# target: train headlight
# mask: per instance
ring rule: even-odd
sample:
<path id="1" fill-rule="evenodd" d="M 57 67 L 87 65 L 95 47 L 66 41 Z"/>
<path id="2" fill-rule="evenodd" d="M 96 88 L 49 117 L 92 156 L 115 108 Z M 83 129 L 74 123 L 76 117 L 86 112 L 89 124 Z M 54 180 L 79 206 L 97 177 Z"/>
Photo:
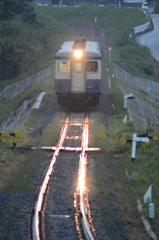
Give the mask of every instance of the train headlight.
<path id="1" fill-rule="evenodd" d="M 80 58 L 82 55 L 82 51 L 80 50 L 75 50 L 74 55 L 76 58 Z"/>

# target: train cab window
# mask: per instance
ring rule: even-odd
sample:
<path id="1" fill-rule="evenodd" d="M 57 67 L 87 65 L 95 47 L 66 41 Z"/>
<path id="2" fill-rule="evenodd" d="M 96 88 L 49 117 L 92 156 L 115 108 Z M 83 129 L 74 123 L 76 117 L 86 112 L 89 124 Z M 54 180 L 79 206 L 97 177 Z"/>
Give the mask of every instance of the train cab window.
<path id="1" fill-rule="evenodd" d="M 74 65 L 74 70 L 77 74 L 78 73 L 82 72 L 82 64 L 80 62 L 76 62 Z"/>
<path id="2" fill-rule="evenodd" d="M 87 61 L 86 64 L 86 69 L 87 73 L 97 73 L 98 71 L 98 62 L 96 61 Z"/>
<path id="3" fill-rule="evenodd" d="M 59 61 L 59 72 L 62 73 L 70 73 L 70 62 L 68 61 Z"/>

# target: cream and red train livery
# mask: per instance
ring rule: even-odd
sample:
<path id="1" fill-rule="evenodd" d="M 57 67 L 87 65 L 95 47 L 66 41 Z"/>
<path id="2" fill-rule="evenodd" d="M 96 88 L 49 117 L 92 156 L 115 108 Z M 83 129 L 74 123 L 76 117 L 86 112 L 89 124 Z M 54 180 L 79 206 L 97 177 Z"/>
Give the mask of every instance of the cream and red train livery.
<path id="1" fill-rule="evenodd" d="M 96 106 L 99 102 L 99 97 L 101 93 L 102 88 L 101 69 L 101 58 L 102 60 L 100 45 L 96 42 L 87 41 L 84 39 L 79 39 L 74 41 L 64 42 L 60 49 L 57 53 L 55 57 L 55 63 L 56 67 L 55 72 L 55 77 L 56 91 L 58 103 L 62 106 L 87 105 L 90 106 Z"/>

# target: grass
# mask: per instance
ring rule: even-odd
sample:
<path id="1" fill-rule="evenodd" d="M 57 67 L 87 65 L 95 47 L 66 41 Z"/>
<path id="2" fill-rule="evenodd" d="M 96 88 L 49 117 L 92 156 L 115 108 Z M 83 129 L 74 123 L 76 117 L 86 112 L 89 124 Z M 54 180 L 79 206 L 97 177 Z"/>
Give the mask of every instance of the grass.
<path id="1" fill-rule="evenodd" d="M 17 192 L 30 193 L 32 190 L 34 186 L 34 182 L 33 180 L 37 177 L 35 177 L 40 169 L 41 165 L 46 158 L 47 154 L 46 153 L 41 151 L 42 150 L 36 150 L 38 151 L 29 152 L 24 156 L 22 158 L 22 154 L 19 154 L 20 156 L 19 164 L 18 162 L 16 168 L 11 171 L 12 178 L 13 176 L 14 178 L 14 182 L 10 180 L 8 182 L 7 186 L 7 190 L 11 191 L 12 192 Z M 41 177 L 43 177 L 43 173 Z M 45 162 L 46 164 L 46 159 Z M 48 160 L 48 162 L 47 165 L 49 162 Z"/>
<path id="2" fill-rule="evenodd" d="M 42 81 L 39 83 L 28 86 L 25 90 L 17 95 L 7 99 L 4 99 L 4 100 L 0 102 L 0 111 L 4 113 L 1 115 L 0 116 L 0 122 L 2 122 L 11 116 L 11 115 L 18 107 L 22 106 L 23 102 L 27 99 L 28 101 L 32 101 L 30 103 L 30 108 L 35 101 L 38 95 L 42 92 L 46 92 L 46 94 L 43 99 L 43 102 L 39 111 L 35 109 L 34 111 L 33 109 L 33 113 L 36 112 L 36 114 L 33 114 L 32 118 L 35 118 L 34 121 L 36 125 L 36 123 L 48 104 L 53 91 L 54 91 L 54 87 L 53 84 L 54 80 L 52 78 L 52 74 L 54 74 L 53 69 L 52 72 L 50 76 L 46 79 Z M 27 125 L 28 127 L 29 123 L 27 123 Z M 10 109 L 10 111 L 7 110 Z"/>
<path id="3" fill-rule="evenodd" d="M 13 143 L 12 137 L 6 137 L 4 143 L 0 143 L 0 190 L 5 189 L 9 191 L 21 191 L 28 192 L 32 189 L 34 176 L 38 171 L 44 159 L 48 158 L 46 153 L 39 151 L 29 153 L 29 158 L 26 154 L 20 153 L 17 151 L 12 151 L 10 148 Z M 46 91 L 46 95 L 44 96 L 43 100 L 39 109 L 34 109 L 25 126 L 23 130 L 19 130 L 23 137 L 17 139 L 17 146 L 24 145 L 35 145 L 36 139 L 30 137 L 30 128 L 32 129 L 36 127 L 37 123 L 43 114 L 50 101 L 53 91 L 54 93 L 54 88 L 52 76 L 55 72 L 51 72 L 51 74 L 48 78 L 41 82 L 35 85 L 30 86 L 21 93 L 9 99 L 4 99 L 0 104 L 0 109 L 3 114 L 4 115 L 0 115 L 0 120 L 1 122 L 9 117 L 11 113 L 19 107 L 26 99 L 35 101 L 37 97 L 42 91 Z M 8 109 L 12 109 L 9 113 Z M 30 159 L 28 163 L 28 158 Z"/>
<path id="4" fill-rule="evenodd" d="M 134 165 L 131 161 L 131 148 L 127 149 L 124 153 L 123 155 L 123 159 L 125 159 L 123 165 L 128 168 L 128 170 L 130 177 L 131 181 L 131 185 L 134 186 L 137 192 L 138 196 L 142 201 L 143 203 L 143 197 L 145 194 L 149 186 L 152 185 L 152 201 L 155 205 L 155 218 L 152 222 L 152 226 L 155 232 L 159 234 L 159 228 L 158 230 L 159 222 L 159 210 L 158 197 L 159 199 L 158 186 L 159 182 L 158 175 L 158 169 L 159 165 L 158 156 L 158 145 L 159 143 L 155 141 L 152 141 L 149 147 L 145 148 L 146 149 L 142 148 L 140 143 L 137 144 L 137 146 L 136 159 Z M 149 220 L 149 204 L 144 204 L 145 217 Z"/>
<path id="5" fill-rule="evenodd" d="M 99 147 L 102 149 L 106 148 L 105 147 L 105 143 L 107 138 L 106 137 L 106 128 L 104 124 L 102 123 L 100 124 L 99 125 L 95 127 L 94 131 L 94 135 L 96 136 L 94 144 L 94 146 Z"/>
<path id="6" fill-rule="evenodd" d="M 119 153 L 122 154 L 120 160 L 113 157 L 113 155 L 111 156 L 116 166 L 120 180 L 119 188 L 124 201 L 129 202 L 133 209 L 135 199 L 133 191 L 131 189 L 132 185 L 136 190 L 137 193 L 136 200 L 138 195 L 143 204 L 144 212 L 145 217 L 149 220 L 149 204 L 143 203 L 143 197 L 147 190 L 150 185 L 152 185 L 152 201 L 155 205 L 155 219 L 151 221 L 152 227 L 156 234 L 159 234 L 159 207 L 158 200 L 159 196 L 158 187 L 159 184 L 158 171 L 159 166 L 158 155 L 159 157 L 158 150 L 159 141 L 151 140 L 149 147 L 143 148 L 141 143 L 137 143 L 136 155 L 136 159 L 134 163 L 132 163 L 131 158 L 131 144 L 128 149 L 125 144 L 124 146 L 121 142 L 122 139 L 132 138 L 133 133 L 141 134 L 145 132 L 145 130 L 135 128 L 132 122 L 130 121 L 126 124 L 122 124 L 123 117 L 128 113 L 123 110 L 123 95 L 120 89 L 117 84 L 115 78 L 112 82 L 112 88 L 109 93 L 112 97 L 116 110 L 112 112 L 111 125 L 116 141 L 118 138 L 118 145 Z M 159 136 L 159 130 L 158 126 L 150 126 L 150 128 L 146 130 L 150 136 Z M 130 181 L 125 186 L 125 170 L 127 167 L 130 177 Z M 114 141 L 114 146 L 117 143 Z M 113 141 L 110 140 L 112 144 L 113 144 Z"/>
<path id="7" fill-rule="evenodd" d="M 50 125 L 45 132 L 44 138 L 42 140 L 42 144 L 46 146 L 54 146 L 52 145 L 56 146 L 59 139 L 60 134 L 59 130 L 59 126 L 60 124 L 62 128 L 62 124 L 55 122 L 57 123 L 51 124 Z"/>

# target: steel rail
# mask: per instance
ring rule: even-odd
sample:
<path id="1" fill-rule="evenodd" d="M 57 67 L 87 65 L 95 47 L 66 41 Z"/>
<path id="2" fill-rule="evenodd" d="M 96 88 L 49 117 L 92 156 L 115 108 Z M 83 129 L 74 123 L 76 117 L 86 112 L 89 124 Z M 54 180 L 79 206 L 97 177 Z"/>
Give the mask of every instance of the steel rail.
<path id="1" fill-rule="evenodd" d="M 88 113 L 87 116 L 86 116 L 83 130 L 82 147 L 82 152 L 80 156 L 80 163 L 79 180 L 79 184 L 80 202 L 80 209 L 82 216 L 82 224 L 85 236 L 87 240 L 95 240 L 95 239 L 91 231 L 87 217 L 85 207 L 84 195 L 85 185 L 85 176 L 86 172 L 85 168 L 86 162 L 86 153 L 85 149 L 88 148 Z"/>
<path id="2" fill-rule="evenodd" d="M 32 226 L 33 232 L 33 239 L 36 240 L 40 240 L 41 238 L 41 232 L 40 228 L 41 220 L 41 214 L 43 203 L 44 198 L 47 188 L 50 178 L 51 175 L 58 155 L 61 147 L 62 147 L 66 134 L 68 126 L 69 119 L 69 115 L 66 120 L 63 128 L 62 129 L 61 133 L 61 137 L 57 147 L 55 151 L 52 159 L 46 174 L 42 185 L 39 193 L 37 202 L 33 218 L 33 228 Z"/>
<path id="3" fill-rule="evenodd" d="M 86 37 L 86 33 L 88 33 L 88 29 L 89 30 L 91 34 L 89 35 L 92 35 L 88 37 L 91 39 L 92 42 L 94 39 L 94 31 L 92 27 L 93 26 L 87 25 L 89 24 L 76 23 L 68 21 L 64 21 L 64 23 L 65 23 L 71 27 L 74 28 L 78 28 L 82 30 L 83 30 L 84 34 L 83 32 L 83 36 L 82 34 L 80 35 L 84 38 L 89 38 L 87 37 Z"/>

